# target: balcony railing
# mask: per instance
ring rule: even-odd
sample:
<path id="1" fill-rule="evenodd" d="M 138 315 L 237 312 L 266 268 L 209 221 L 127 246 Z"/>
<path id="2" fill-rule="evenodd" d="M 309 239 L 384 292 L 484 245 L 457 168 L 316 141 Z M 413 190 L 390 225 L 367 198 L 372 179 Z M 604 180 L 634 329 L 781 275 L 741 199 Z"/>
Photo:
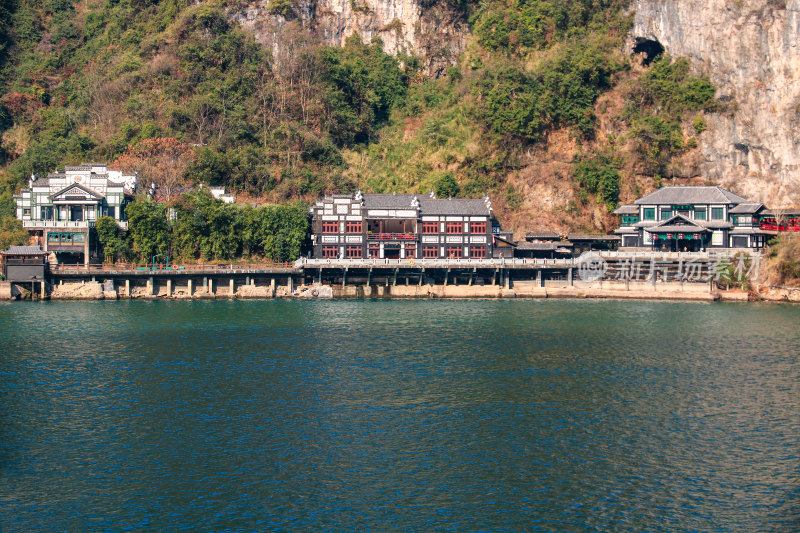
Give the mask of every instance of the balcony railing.
<path id="1" fill-rule="evenodd" d="M 95 220 L 74 221 L 31 220 L 23 220 L 23 228 L 42 229 L 66 229 L 73 228 L 82 229 L 93 228 L 97 225 Z M 119 228 L 124 230 L 128 229 L 128 221 L 117 221 Z"/>
<path id="2" fill-rule="evenodd" d="M 412 233 L 369 233 L 368 236 L 368 240 L 416 240 L 417 236 Z"/>
<path id="3" fill-rule="evenodd" d="M 83 229 L 95 227 L 95 221 L 90 221 L 86 220 L 82 221 L 56 221 L 34 220 L 23 220 L 23 228 L 39 228 L 50 229 L 79 228 Z"/>

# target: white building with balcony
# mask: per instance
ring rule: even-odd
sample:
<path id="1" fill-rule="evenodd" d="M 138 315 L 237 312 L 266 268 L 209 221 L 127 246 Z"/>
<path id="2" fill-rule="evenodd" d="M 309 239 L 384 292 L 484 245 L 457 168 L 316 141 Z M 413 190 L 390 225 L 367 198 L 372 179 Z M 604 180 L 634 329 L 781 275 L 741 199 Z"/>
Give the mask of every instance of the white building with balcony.
<path id="1" fill-rule="evenodd" d="M 109 169 L 105 164 L 83 164 L 79 166 L 67 166 L 63 172 L 50 173 L 46 178 L 37 178 L 34 174 L 29 181 L 29 186 L 14 197 L 18 219 L 22 221 L 23 227 L 29 231 L 32 244 L 39 244 L 47 251 L 57 253 L 61 260 L 69 262 L 80 261 L 86 264 L 97 249 L 95 226 L 96 220 L 104 215 L 114 218 L 123 229 L 127 229 L 125 206 L 130 201 L 137 182 L 137 175 Z"/>

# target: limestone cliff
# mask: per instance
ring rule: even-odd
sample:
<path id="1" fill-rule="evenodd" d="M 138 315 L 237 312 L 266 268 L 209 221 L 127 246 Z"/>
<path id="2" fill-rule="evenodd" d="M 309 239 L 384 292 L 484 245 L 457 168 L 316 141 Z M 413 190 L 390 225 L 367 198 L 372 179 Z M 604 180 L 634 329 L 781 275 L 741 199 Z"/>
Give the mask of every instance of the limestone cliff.
<path id="1" fill-rule="evenodd" d="M 418 0 L 293 0 L 291 11 L 284 16 L 270 13 L 270 0 L 256 0 L 231 12 L 232 18 L 253 31 L 257 40 L 271 47 L 280 46 L 282 29 L 291 21 L 296 20 L 309 29 L 325 43 L 334 46 L 342 45 L 347 37 L 357 32 L 366 43 L 378 36 L 384 43 L 384 50 L 393 55 L 403 51 L 420 56 L 425 62 L 425 70 L 429 75 L 438 76 L 464 51 L 468 29 L 463 12 L 446 1 Z"/>
<path id="2" fill-rule="evenodd" d="M 718 98 L 732 102 L 730 112 L 709 117 L 709 129 L 699 137 L 703 157 L 697 173 L 713 182 L 731 187 L 747 197 L 762 200 L 774 206 L 800 205 L 800 0 L 634 0 L 631 7 L 635 12 L 631 45 L 661 44 L 669 55 L 689 57 L 696 68 L 709 75 L 718 88 Z"/>

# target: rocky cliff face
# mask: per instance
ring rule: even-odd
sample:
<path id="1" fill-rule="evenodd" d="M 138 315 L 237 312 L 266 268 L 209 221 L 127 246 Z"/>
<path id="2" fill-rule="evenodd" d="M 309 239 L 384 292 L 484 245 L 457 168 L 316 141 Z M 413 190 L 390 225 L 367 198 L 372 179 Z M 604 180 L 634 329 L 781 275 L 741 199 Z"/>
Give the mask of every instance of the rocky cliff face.
<path id="1" fill-rule="evenodd" d="M 630 44 L 651 45 L 657 40 L 671 56 L 688 56 L 696 68 L 709 75 L 718 88 L 718 97 L 732 103 L 730 112 L 712 116 L 708 121 L 709 129 L 699 136 L 703 158 L 698 167 L 699 173 L 713 182 L 727 186 L 750 198 L 763 200 L 773 206 L 800 205 L 800 0 L 634 0 L 631 7 L 636 13 Z"/>
<path id="2" fill-rule="evenodd" d="M 392 54 L 403 52 L 413 53 L 423 58 L 426 72 L 430 75 L 439 76 L 453 62 L 464 49 L 468 29 L 463 13 L 446 1 L 418 0 L 295 0 L 291 12 L 285 16 L 270 14 L 270 0 L 256 0 L 251 3 L 232 12 L 231 16 L 241 24 L 254 32 L 257 40 L 271 47 L 280 46 L 282 29 L 293 20 L 299 21 L 303 27 L 309 29 L 326 44 L 337 46 L 344 44 L 345 39 L 357 31 L 366 43 L 376 36 L 383 40 L 385 52 Z"/>

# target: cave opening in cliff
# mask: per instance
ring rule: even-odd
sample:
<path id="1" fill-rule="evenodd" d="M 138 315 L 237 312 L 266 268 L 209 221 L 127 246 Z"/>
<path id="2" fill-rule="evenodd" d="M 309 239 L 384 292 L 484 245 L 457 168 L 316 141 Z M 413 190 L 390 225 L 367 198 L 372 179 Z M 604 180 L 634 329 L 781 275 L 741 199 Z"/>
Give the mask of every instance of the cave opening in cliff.
<path id="1" fill-rule="evenodd" d="M 662 55 L 665 50 L 663 45 L 659 41 L 651 39 L 643 38 L 640 37 L 636 39 L 633 51 L 634 54 L 642 54 L 644 55 L 642 63 L 646 66 L 650 64 L 661 55 Z"/>

